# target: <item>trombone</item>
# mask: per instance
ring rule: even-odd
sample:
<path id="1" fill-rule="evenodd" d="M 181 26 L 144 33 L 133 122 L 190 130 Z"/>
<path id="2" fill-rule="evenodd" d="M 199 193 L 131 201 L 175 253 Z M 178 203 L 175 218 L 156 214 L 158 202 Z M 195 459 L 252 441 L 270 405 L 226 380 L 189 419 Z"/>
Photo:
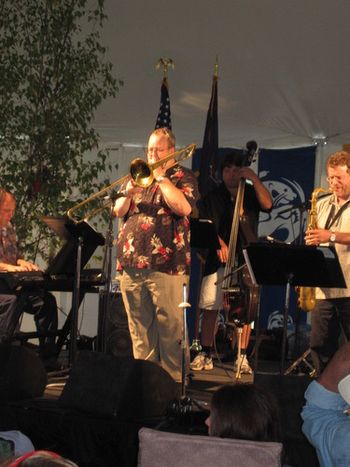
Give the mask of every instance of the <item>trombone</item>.
<path id="1" fill-rule="evenodd" d="M 172 167 L 177 164 L 191 157 L 196 149 L 196 144 L 191 144 L 170 154 L 162 159 L 150 164 L 140 158 L 133 159 L 130 166 L 128 174 L 116 180 L 109 185 L 103 188 L 86 199 L 78 203 L 66 211 L 66 214 L 69 219 L 75 222 L 80 222 L 87 221 L 102 211 L 110 206 L 113 201 L 111 198 L 100 207 L 94 209 L 82 219 L 76 219 L 75 214 L 78 209 L 96 199 L 107 196 L 108 192 L 113 190 L 119 185 L 121 185 L 131 179 L 133 180 L 135 184 L 142 188 L 147 188 L 154 182 L 154 175 L 153 173 L 155 169 L 172 160 L 174 161 L 168 168 Z"/>

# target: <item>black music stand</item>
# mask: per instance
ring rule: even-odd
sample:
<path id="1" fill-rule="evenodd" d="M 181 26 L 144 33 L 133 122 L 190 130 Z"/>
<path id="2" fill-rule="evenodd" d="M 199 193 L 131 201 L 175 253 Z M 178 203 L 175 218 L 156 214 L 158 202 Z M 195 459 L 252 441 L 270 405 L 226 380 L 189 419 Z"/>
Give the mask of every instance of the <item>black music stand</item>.
<path id="1" fill-rule="evenodd" d="M 46 273 L 50 275 L 63 274 L 70 275 L 74 275 L 76 271 L 76 265 L 74 260 L 77 256 L 77 249 L 79 236 L 83 238 L 84 246 L 82 250 L 81 263 L 81 268 L 84 268 L 92 256 L 98 245 L 104 245 L 105 241 L 103 235 L 95 231 L 93 227 L 85 221 L 77 223 L 66 217 L 45 216 L 41 219 L 49 228 L 57 234 L 60 239 L 64 241 L 63 245 L 56 255 L 49 263 Z"/>
<path id="2" fill-rule="evenodd" d="M 65 241 L 64 245 L 50 263 L 46 271 L 48 275 L 63 274 L 69 276 L 74 276 L 74 282 L 72 298 L 72 306 L 70 314 L 70 330 L 69 363 L 70 365 L 74 364 L 77 348 L 78 312 L 81 300 L 80 284 L 81 270 L 87 263 L 96 249 L 98 245 L 104 245 L 105 241 L 103 235 L 95 231 L 93 227 L 85 221 L 81 221 L 77 223 L 66 217 L 59 217 L 45 216 L 41 220 L 58 235 L 61 239 Z"/>
<path id="3" fill-rule="evenodd" d="M 197 218 L 190 218 L 190 224 L 191 238 L 190 242 L 192 248 L 203 249 L 220 249 L 220 244 L 218 239 L 218 235 L 214 224 L 211 220 L 207 219 Z"/>
<path id="4" fill-rule="evenodd" d="M 286 289 L 284 309 L 284 320 L 281 355 L 281 363 L 280 374 L 284 373 L 286 347 L 287 333 L 287 323 L 289 311 L 290 299 L 290 291 L 292 286 L 297 286 L 337 288 L 347 288 L 335 248 L 323 246 L 297 246 L 285 244 L 270 244 L 256 243 L 248 246 L 243 252 L 250 274 L 254 283 L 260 285 L 286 285 Z"/>

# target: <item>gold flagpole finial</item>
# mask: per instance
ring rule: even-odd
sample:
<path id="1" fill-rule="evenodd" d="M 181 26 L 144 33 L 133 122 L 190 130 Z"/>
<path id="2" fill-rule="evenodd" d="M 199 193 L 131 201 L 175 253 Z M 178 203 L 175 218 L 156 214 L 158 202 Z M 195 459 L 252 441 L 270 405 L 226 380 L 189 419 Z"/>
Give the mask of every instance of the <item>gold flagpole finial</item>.
<path id="1" fill-rule="evenodd" d="M 175 67 L 174 61 L 170 58 L 160 58 L 157 62 L 155 68 L 158 69 L 162 68 L 163 72 L 163 78 L 167 78 L 167 73 L 169 68 L 170 68 L 174 69 Z"/>
<path id="2" fill-rule="evenodd" d="M 218 56 L 216 56 L 216 59 L 214 67 L 214 75 L 217 79 L 218 77 L 218 68 L 219 64 L 218 63 Z"/>

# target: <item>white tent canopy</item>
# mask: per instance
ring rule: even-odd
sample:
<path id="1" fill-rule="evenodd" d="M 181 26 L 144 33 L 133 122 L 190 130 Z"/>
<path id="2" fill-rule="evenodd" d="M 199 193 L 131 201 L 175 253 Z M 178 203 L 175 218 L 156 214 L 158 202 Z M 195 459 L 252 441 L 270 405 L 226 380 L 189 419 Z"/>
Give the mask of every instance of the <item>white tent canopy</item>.
<path id="1" fill-rule="evenodd" d="M 109 49 L 109 58 L 114 63 L 116 75 L 125 82 L 116 99 L 106 101 L 98 110 L 95 123 L 104 143 L 143 146 L 155 124 L 159 103 L 162 72 L 154 70 L 158 58 L 172 58 L 176 68 L 169 71 L 169 86 L 173 129 L 180 147 L 194 141 L 201 146 L 211 90 L 212 78 L 216 56 L 219 61 L 219 142 L 222 147 L 244 147 L 248 140 L 255 139 L 262 148 L 279 148 L 307 145 L 324 140 L 338 145 L 348 141 L 350 136 L 350 63 L 348 59 L 350 2 L 346 0 L 227 0 L 179 0 L 172 2 L 161 0 L 104 0 L 108 19 L 104 27 L 103 41 Z"/>

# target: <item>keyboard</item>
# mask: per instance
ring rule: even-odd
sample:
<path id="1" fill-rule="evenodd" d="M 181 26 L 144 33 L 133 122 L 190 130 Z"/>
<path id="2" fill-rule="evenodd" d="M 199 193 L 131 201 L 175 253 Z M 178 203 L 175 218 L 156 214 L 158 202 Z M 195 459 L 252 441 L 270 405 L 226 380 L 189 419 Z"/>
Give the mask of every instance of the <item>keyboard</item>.
<path id="1" fill-rule="evenodd" d="M 68 275 L 49 275 L 41 271 L 22 271 L 20 272 L 0 272 L 0 293 L 5 294 L 12 294 L 24 291 L 34 291 L 39 289 L 51 291 L 72 291 L 74 286 L 74 276 Z M 103 285 L 104 283 L 101 277 L 101 269 L 87 269 L 82 271 L 81 270 L 80 286 L 86 291 Z"/>

